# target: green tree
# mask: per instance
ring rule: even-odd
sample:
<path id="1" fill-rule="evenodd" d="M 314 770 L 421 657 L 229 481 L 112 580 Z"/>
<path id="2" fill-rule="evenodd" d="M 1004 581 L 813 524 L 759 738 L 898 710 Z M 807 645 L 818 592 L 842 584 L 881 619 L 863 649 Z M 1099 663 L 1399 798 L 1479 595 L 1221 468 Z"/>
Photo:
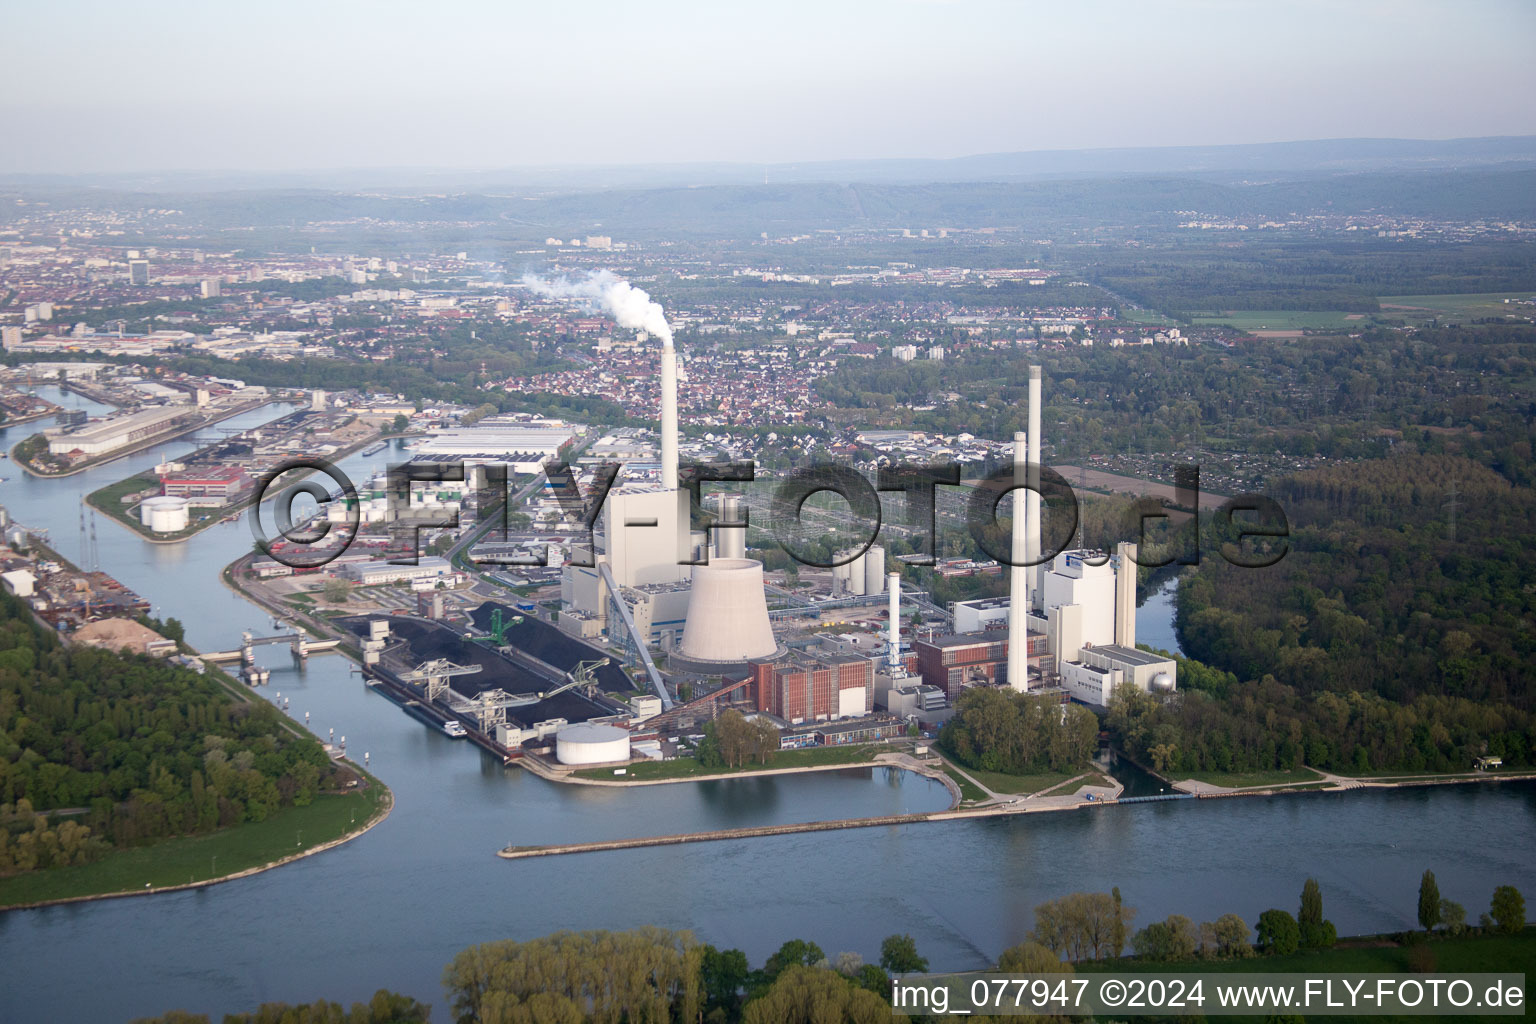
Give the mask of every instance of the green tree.
<path id="1" fill-rule="evenodd" d="M 908 934 L 892 934 L 882 941 L 879 963 L 884 970 L 893 974 L 925 972 L 929 969 L 928 961 L 919 955 L 915 940 Z"/>
<path id="2" fill-rule="evenodd" d="M 1163 922 L 1154 922 L 1137 932 L 1131 939 L 1139 958 L 1156 961 L 1177 961 L 1191 959 L 1196 952 L 1197 938 L 1191 920 L 1183 915 L 1172 915 Z"/>
<path id="3" fill-rule="evenodd" d="M 793 964 L 786 967 L 763 993 L 746 1004 L 742 1018 L 745 1024 L 820 1024 L 834 1021 L 849 1024 L 887 1024 L 909 1020 L 904 1014 L 893 1014 L 891 1007 L 883 998 L 861 987 L 834 971 Z"/>
<path id="4" fill-rule="evenodd" d="M 1459 936 L 1466 928 L 1466 910 L 1462 905 L 1451 900 L 1442 898 L 1439 905 L 1439 923 L 1443 925 L 1450 934 Z"/>
<path id="5" fill-rule="evenodd" d="M 1250 928 L 1239 915 L 1229 913 L 1222 916 L 1214 924 L 1214 931 L 1219 955 L 1239 958 L 1251 956 L 1253 951 L 1249 941 Z"/>
<path id="6" fill-rule="evenodd" d="M 406 432 L 409 428 L 409 419 L 404 413 L 395 414 L 392 424 L 392 432 L 397 434 Z"/>
<path id="7" fill-rule="evenodd" d="M 1504 885 L 1495 889 L 1491 902 L 1490 915 L 1500 931 L 1506 934 L 1516 934 L 1525 927 L 1525 902 L 1521 893 L 1514 886 Z"/>
<path id="8" fill-rule="evenodd" d="M 325 581 L 322 590 L 322 595 L 327 602 L 335 604 L 346 602 L 353 586 L 346 580 L 336 576 Z"/>
<path id="9" fill-rule="evenodd" d="M 998 961 L 998 970 L 1007 973 L 1075 973 L 1072 965 L 1063 961 L 1058 953 L 1037 942 L 1027 941 L 1008 948 L 1002 953 Z"/>
<path id="10" fill-rule="evenodd" d="M 1257 930 L 1258 947 L 1268 954 L 1288 955 L 1297 951 L 1300 944 L 1300 930 L 1297 921 L 1289 913 L 1279 909 L 1270 909 L 1260 915 Z"/>
<path id="11" fill-rule="evenodd" d="M 1125 915 L 1122 897 L 1119 889 L 1116 885 L 1111 892 L 1115 914 L 1111 942 L 1111 951 L 1113 956 L 1117 958 L 1123 955 L 1127 939 L 1127 919 Z"/>
<path id="12" fill-rule="evenodd" d="M 704 945 L 700 962 L 701 978 L 701 987 L 709 1009 L 720 1008 L 729 1016 L 734 1016 L 739 1000 L 740 991 L 745 984 L 749 973 L 749 966 L 745 953 L 736 949 L 719 950 L 711 945 Z"/>
<path id="13" fill-rule="evenodd" d="M 1331 922 L 1324 920 L 1322 913 L 1322 897 L 1319 885 L 1315 879 L 1308 878 L 1304 884 L 1297 921 L 1299 929 L 1301 947 L 1311 949 L 1331 947 L 1336 940 L 1336 931 Z"/>
<path id="14" fill-rule="evenodd" d="M 1423 874 L 1419 889 L 1417 920 L 1426 931 L 1434 929 L 1441 921 L 1441 898 L 1433 871 L 1427 869 Z"/>

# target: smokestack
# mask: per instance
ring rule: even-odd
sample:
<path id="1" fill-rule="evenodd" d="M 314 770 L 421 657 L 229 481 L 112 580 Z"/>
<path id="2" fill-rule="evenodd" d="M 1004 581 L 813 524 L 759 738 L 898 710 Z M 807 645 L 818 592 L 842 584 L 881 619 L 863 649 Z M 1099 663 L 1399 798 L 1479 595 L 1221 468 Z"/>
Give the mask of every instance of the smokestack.
<path id="1" fill-rule="evenodd" d="M 1026 560 L 1033 563 L 1039 560 L 1042 551 L 1040 522 L 1041 504 L 1039 493 L 1042 448 L 1041 406 L 1042 368 L 1036 365 L 1029 368 L 1028 402 L 1028 463 L 1027 468 L 1029 485 L 1036 490 L 1028 492 L 1026 502 L 1027 513 Z M 1036 606 L 1033 582 L 1038 580 L 1041 570 L 1032 564 L 1026 573 L 1031 582 L 1029 608 Z"/>
<path id="2" fill-rule="evenodd" d="M 662 487 L 667 490 L 674 491 L 678 488 L 678 439 L 676 354 L 670 340 L 666 338 L 661 355 L 661 401 L 660 405 L 661 463 Z"/>
<path id="3" fill-rule="evenodd" d="M 889 620 L 888 627 L 889 635 L 888 668 L 890 674 L 893 678 L 899 674 L 902 666 L 900 655 L 900 573 L 892 572 L 887 575 L 889 598 Z"/>
<path id="4" fill-rule="evenodd" d="M 1122 542 L 1118 545 L 1116 573 L 1115 644 L 1134 649 L 1136 644 L 1135 599 L 1137 579 L 1137 567 L 1136 563 L 1137 545 L 1129 542 Z"/>
<path id="5" fill-rule="evenodd" d="M 1027 576 L 1029 571 L 1022 563 L 1027 559 L 1028 527 L 1026 520 L 1027 501 L 1022 500 L 1026 492 L 1014 490 L 1011 543 L 1010 598 L 1008 625 L 1008 658 L 1007 663 L 1008 683 L 1012 689 L 1020 691 L 1027 689 Z M 1027 434 L 1017 431 L 1014 436 L 1013 462 L 1014 470 L 1013 486 L 1017 488 L 1025 484 L 1027 479 Z"/>

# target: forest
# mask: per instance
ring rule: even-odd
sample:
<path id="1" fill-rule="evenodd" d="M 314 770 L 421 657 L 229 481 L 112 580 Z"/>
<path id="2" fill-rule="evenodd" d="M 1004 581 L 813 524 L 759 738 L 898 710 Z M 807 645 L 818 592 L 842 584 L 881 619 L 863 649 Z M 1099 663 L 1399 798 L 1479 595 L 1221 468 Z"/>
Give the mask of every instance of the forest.
<path id="1" fill-rule="evenodd" d="M 1276 564 L 1261 570 L 1243 569 L 1220 558 L 1207 558 L 1181 583 L 1178 623 L 1184 648 L 1193 657 L 1252 681 L 1268 675 L 1299 692 L 1365 690 L 1395 701 L 1435 695 L 1496 702 L 1532 711 L 1536 636 L 1529 627 L 1536 611 L 1536 490 L 1512 484 L 1485 466 L 1457 456 L 1406 455 L 1321 468 L 1277 482 L 1272 493 L 1290 520 L 1289 552 Z"/>
<path id="2" fill-rule="evenodd" d="M 1277 452 L 1304 457 L 1377 458 L 1402 449 L 1463 455 L 1496 468 L 1514 484 L 1536 485 L 1532 414 L 1536 393 L 1536 328 L 1496 325 L 1402 331 L 1373 330 L 1356 337 L 1340 335 L 1238 342 L 1232 349 L 1210 345 L 1121 349 L 1071 346 L 974 352 L 961 359 L 902 363 L 890 357 L 846 361 L 815 385 L 820 398 L 839 407 L 862 410 L 866 420 L 943 433 L 1005 438 L 1025 427 L 1027 367 L 1038 362 L 1045 371 L 1043 422 L 1049 462 L 1073 460 L 1109 452 L 1234 454 Z M 957 392 L 963 400 L 939 403 L 925 412 L 900 407 L 930 405 L 938 392 Z"/>
<path id="3" fill-rule="evenodd" d="M 261 821 L 281 807 L 308 804 L 322 791 L 341 783 L 319 742 L 290 726 L 266 701 L 240 701 L 209 676 L 156 659 L 62 644 L 14 596 L 0 593 L 0 875 L 88 862 L 111 850 L 173 836 L 209 832 L 246 821 Z"/>

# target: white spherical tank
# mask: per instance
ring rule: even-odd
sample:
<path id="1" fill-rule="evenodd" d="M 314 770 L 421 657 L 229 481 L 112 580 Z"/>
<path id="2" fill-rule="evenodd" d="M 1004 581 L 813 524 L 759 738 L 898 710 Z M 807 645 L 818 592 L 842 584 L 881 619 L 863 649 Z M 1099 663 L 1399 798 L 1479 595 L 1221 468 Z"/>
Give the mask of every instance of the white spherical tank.
<path id="1" fill-rule="evenodd" d="M 627 731 L 616 726 L 597 724 L 577 724 L 564 727 L 556 733 L 556 757 L 559 763 L 570 765 L 596 764 L 627 761 L 630 756 L 630 737 Z"/>
<path id="2" fill-rule="evenodd" d="M 740 663 L 749 659 L 770 657 L 779 649 L 772 633 L 765 596 L 762 562 L 753 559 L 713 559 L 708 563 L 693 566 L 691 591 L 682 640 L 677 651 L 688 660 L 716 663 Z"/>
<path id="3" fill-rule="evenodd" d="M 145 499 L 140 506 L 140 521 L 153 532 L 164 533 L 175 532 L 185 529 L 189 524 L 189 504 L 187 498 L 161 495 Z"/>
<path id="4" fill-rule="evenodd" d="M 1158 672 L 1152 678 L 1150 682 L 1151 689 L 1157 692 L 1164 693 L 1171 692 L 1174 688 L 1174 679 L 1168 672 Z"/>

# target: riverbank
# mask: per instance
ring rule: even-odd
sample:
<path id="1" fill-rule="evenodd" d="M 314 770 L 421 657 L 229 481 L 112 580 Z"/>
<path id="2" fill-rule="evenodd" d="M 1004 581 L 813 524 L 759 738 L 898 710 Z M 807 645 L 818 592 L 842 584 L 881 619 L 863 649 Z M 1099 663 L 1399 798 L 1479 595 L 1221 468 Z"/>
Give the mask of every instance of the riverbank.
<path id="1" fill-rule="evenodd" d="M 176 837 L 147 846 L 116 850 L 93 863 L 0 879 L 0 911 L 25 909 L 203 888 L 255 875 L 339 847 L 373 829 L 388 817 L 393 808 L 393 794 L 382 782 L 348 761 L 348 767 L 367 781 L 367 786 L 351 793 L 321 794 L 307 807 L 288 807 L 261 822 L 251 822 L 205 835 Z M 224 873 L 218 873 L 218 861 L 224 861 Z"/>

